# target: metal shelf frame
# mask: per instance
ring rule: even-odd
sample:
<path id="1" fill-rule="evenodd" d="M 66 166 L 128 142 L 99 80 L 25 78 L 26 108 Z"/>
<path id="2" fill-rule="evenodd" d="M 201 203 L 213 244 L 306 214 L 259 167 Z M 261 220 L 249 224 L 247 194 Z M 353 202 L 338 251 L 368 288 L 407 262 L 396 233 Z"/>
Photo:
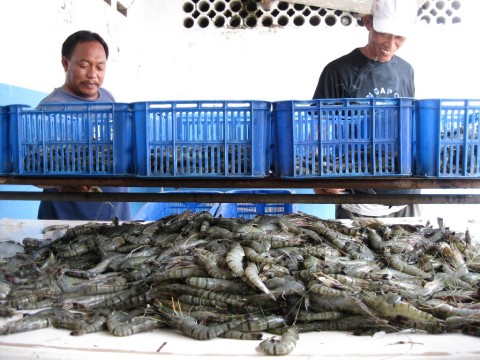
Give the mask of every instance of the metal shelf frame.
<path id="1" fill-rule="evenodd" d="M 480 178 L 467 179 L 463 178 L 437 178 L 403 177 L 322 178 L 278 179 L 273 177 L 259 178 L 162 178 L 130 177 L 63 177 L 0 176 L 0 184 L 19 185 L 52 186 L 73 185 L 127 187 L 203 188 L 208 189 L 236 188 L 241 189 L 273 189 L 356 188 L 387 189 L 475 189 L 480 188 Z M 218 194 L 196 192 L 176 194 L 170 193 L 119 193 L 115 192 L 107 193 L 81 193 L 71 192 L 57 193 L 13 191 L 0 191 L 0 199 L 9 200 L 89 201 L 160 202 L 178 201 L 183 202 L 270 202 L 328 204 L 363 203 L 379 203 L 392 205 L 409 203 L 422 204 L 480 204 L 480 195 L 476 194 L 405 194 L 399 195 L 385 194 L 345 194 L 341 195 L 319 194 L 254 194 L 222 193 Z"/>

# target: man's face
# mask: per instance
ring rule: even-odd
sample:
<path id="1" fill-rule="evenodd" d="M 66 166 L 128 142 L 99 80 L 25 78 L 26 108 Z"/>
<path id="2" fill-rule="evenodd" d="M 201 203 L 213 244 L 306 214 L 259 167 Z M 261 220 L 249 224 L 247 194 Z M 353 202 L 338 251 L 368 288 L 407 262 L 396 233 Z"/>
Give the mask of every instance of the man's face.
<path id="1" fill-rule="evenodd" d="M 364 19 L 365 26 L 369 32 L 368 43 L 367 47 L 368 51 L 368 57 L 377 61 L 381 62 L 385 62 L 390 61 L 401 46 L 405 43 L 406 39 L 405 37 L 393 35 L 394 34 L 383 33 L 377 32 L 373 27 L 373 21 L 370 16 L 366 16 Z"/>
<path id="2" fill-rule="evenodd" d="M 98 92 L 103 83 L 106 67 L 107 60 L 105 51 L 102 45 L 98 42 L 93 41 L 91 42 L 82 42 L 77 44 L 70 59 L 63 57 L 62 62 L 66 76 L 65 83 L 63 86 L 64 90 L 88 100 L 94 100 L 98 98 L 99 94 Z"/>
<path id="3" fill-rule="evenodd" d="M 370 33 L 369 42 L 377 57 L 377 61 L 382 62 L 386 62 L 391 60 L 397 51 L 404 43 L 406 39 L 405 37 L 398 36 L 390 34 L 376 32 L 373 28 Z"/>

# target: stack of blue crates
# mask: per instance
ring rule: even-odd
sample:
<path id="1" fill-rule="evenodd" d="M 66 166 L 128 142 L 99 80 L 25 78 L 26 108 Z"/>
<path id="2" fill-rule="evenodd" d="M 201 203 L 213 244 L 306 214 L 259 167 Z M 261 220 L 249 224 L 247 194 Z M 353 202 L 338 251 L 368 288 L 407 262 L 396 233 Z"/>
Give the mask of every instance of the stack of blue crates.
<path id="1" fill-rule="evenodd" d="M 192 202 L 151 202 L 143 205 L 133 217 L 134 220 L 151 221 L 155 221 L 169 215 L 181 214 L 186 211 L 190 211 L 196 213 L 204 211 L 209 212 L 213 217 L 218 212 L 219 203 L 214 202 L 210 203 Z M 191 189 L 183 189 L 176 191 L 166 191 L 165 193 L 175 194 L 196 193 L 209 193 L 214 194 L 221 193 L 221 191 L 207 191 Z"/>
<path id="2" fill-rule="evenodd" d="M 282 194 L 291 194 L 295 193 L 294 190 L 284 189 L 248 189 L 244 190 L 233 190 L 227 191 L 227 193 L 236 194 L 264 194 L 272 196 L 272 201 L 264 203 L 251 203 L 247 202 L 241 203 L 221 203 L 219 206 L 215 216 L 219 216 L 227 218 L 236 218 L 240 217 L 249 220 L 253 219 L 256 215 L 262 215 L 279 216 L 296 212 L 296 204 L 284 203 L 274 201 L 275 195 Z"/>
<path id="3" fill-rule="evenodd" d="M 0 174 L 19 176 L 115 176 L 204 178 L 209 177 L 232 179 L 274 177 L 285 179 L 325 177 L 407 176 L 436 177 L 480 177 L 480 100 L 464 99 L 365 98 L 361 99 L 323 99 L 270 102 L 246 100 L 198 101 L 161 101 L 126 103 L 85 103 L 47 104 L 36 110 L 24 105 L 0 106 Z M 295 212 L 294 204 L 242 203 L 209 204 L 179 203 L 154 203 L 146 205 L 138 214 L 139 219 L 150 220 L 187 210 L 208 211 L 218 216 L 251 218 L 258 214 L 278 215 Z M 233 190 L 231 192 L 274 195 L 277 190 Z"/>

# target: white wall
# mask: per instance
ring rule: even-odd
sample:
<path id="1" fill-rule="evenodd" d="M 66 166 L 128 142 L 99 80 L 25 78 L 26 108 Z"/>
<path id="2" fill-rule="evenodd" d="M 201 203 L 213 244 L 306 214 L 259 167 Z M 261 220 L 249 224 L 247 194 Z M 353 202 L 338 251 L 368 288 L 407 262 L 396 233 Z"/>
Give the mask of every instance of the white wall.
<path id="1" fill-rule="evenodd" d="M 265 29 L 219 29 L 214 27 L 185 29 L 182 22 L 186 16 L 182 8 L 183 1 L 133 0 L 121 2 L 126 6 L 130 6 L 127 19 L 115 10 L 116 1 L 112 0 L 112 7 L 101 0 L 0 0 L 0 28 L 2 35 L 2 55 L 0 59 L 0 82 L 45 92 L 49 92 L 63 83 L 63 72 L 60 62 L 60 48 L 64 39 L 74 31 L 85 28 L 99 32 L 109 43 L 111 53 L 105 86 L 115 94 L 118 101 L 172 100 L 189 99 L 260 99 L 264 100 L 305 99 L 312 96 L 319 75 L 325 63 L 357 46 L 363 46 L 367 39 L 366 29 L 355 25 L 327 27 L 324 23 L 317 27 L 306 26 Z M 416 69 L 418 98 L 478 97 L 476 88 L 480 78 L 480 72 L 472 70 L 476 68 L 474 35 L 480 28 L 478 17 L 480 2 L 473 0 L 462 0 L 461 25 L 419 25 L 415 36 L 398 53 L 412 63 Z"/>
<path id="2" fill-rule="evenodd" d="M 265 29 L 219 29 L 212 27 L 204 29 L 185 29 L 182 25 L 185 15 L 179 1 L 164 1 L 147 0 L 134 2 L 129 15 L 129 39 L 124 42 L 134 45 L 120 56 L 131 54 L 135 57 L 124 74 L 133 82 L 126 84 L 111 74 L 110 84 L 116 84 L 115 91 L 125 97 L 126 101 L 176 99 L 260 99 L 264 100 L 307 99 L 311 97 L 322 68 L 326 63 L 358 46 L 364 45 L 367 40 L 367 31 L 358 25 L 329 27 L 323 23 L 317 27 L 306 26 Z M 475 58 L 471 52 L 473 37 L 480 27 L 477 16 L 480 6 L 479 2 L 474 0 L 462 0 L 462 25 L 433 25 L 419 24 L 415 34 L 398 53 L 414 65 L 417 76 L 417 98 L 478 97 L 476 88 L 480 78 L 480 72 L 471 71 L 476 67 Z M 136 91 L 130 91 L 133 85 Z"/>
<path id="3" fill-rule="evenodd" d="M 324 23 L 317 27 L 306 26 L 265 29 L 218 29 L 214 27 L 185 29 L 182 22 L 186 15 L 182 10 L 183 0 L 126 0 L 121 3 L 129 8 L 127 19 L 115 10 L 116 0 L 112 0 L 112 7 L 101 0 L 0 0 L 0 27 L 2 50 L 0 57 L 0 82 L 47 93 L 63 83 L 64 76 L 60 61 L 61 44 L 68 35 L 80 29 L 90 29 L 101 34 L 108 42 L 111 52 L 107 74 L 104 86 L 114 93 L 118 101 L 130 102 L 137 101 L 197 99 L 254 99 L 263 100 L 308 99 L 312 96 L 319 74 L 326 63 L 358 46 L 363 46 L 367 40 L 367 30 L 356 25 L 327 27 Z M 462 0 L 461 25 L 431 25 L 419 24 L 415 36 L 409 39 L 399 53 L 416 68 L 417 98 L 480 98 L 478 87 L 480 80 L 476 55 L 478 51 L 476 37 L 480 29 L 480 0 Z M 465 207 L 442 206 L 441 210 L 453 214 L 463 214 Z M 440 207 L 425 207 L 427 214 L 438 214 Z M 476 210 L 468 212 L 472 217 Z"/>

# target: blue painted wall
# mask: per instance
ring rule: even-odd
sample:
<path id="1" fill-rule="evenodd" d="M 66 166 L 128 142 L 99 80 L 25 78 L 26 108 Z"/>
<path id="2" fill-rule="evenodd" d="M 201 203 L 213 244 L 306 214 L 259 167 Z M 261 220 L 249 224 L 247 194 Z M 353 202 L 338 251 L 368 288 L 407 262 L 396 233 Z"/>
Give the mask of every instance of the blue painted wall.
<path id="1" fill-rule="evenodd" d="M 32 107 L 36 107 L 37 105 L 47 94 L 42 92 L 27 89 L 6 84 L 0 82 L 0 105 L 23 104 L 28 105 Z"/>
<path id="2" fill-rule="evenodd" d="M 27 89 L 6 84 L 0 82 L 0 106 L 6 105 L 19 104 L 27 105 L 31 107 L 36 107 L 37 104 L 48 94 Z M 25 219 L 36 219 L 39 205 L 39 201 L 0 200 L 0 218 Z M 34 186 L 20 185 L 2 185 L 1 191 L 20 191 L 24 192 L 33 191 L 40 191 L 42 190 Z"/>
<path id="3" fill-rule="evenodd" d="M 322 219 L 335 219 L 335 204 L 296 204 L 297 211 L 316 216 Z M 313 189 L 295 189 L 296 193 L 301 194 L 314 194 Z"/>

